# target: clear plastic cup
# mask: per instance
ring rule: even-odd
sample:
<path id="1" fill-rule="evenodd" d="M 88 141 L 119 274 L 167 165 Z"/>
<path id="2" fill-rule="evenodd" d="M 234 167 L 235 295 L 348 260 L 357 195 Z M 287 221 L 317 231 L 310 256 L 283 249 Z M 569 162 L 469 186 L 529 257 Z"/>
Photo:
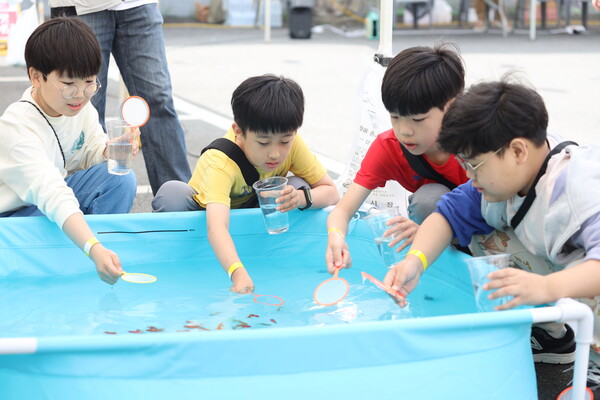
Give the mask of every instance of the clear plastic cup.
<path id="1" fill-rule="evenodd" d="M 403 259 L 404 255 L 401 253 L 396 252 L 395 247 L 389 247 L 389 243 L 394 239 L 394 235 L 388 236 L 387 237 L 383 236 L 384 232 L 392 226 L 385 225 L 390 218 L 400 216 L 399 208 L 396 206 L 391 208 L 374 212 L 373 212 L 364 218 L 375 235 L 375 242 L 377 245 L 386 267 L 390 268 Z"/>
<path id="2" fill-rule="evenodd" d="M 490 256 L 474 257 L 467 260 L 467 263 L 472 282 L 477 309 L 482 312 L 494 311 L 495 306 L 501 305 L 509 301 L 512 297 L 508 296 L 491 300 L 488 299 L 488 295 L 493 291 L 486 291 L 482 289 L 483 285 L 489 282 L 488 275 L 492 272 L 496 270 L 505 268 L 509 266 L 509 254 L 499 254 Z"/>
<path id="3" fill-rule="evenodd" d="M 288 182 L 287 178 L 276 176 L 257 181 L 252 185 L 257 195 L 260 207 L 262 211 L 266 228 L 269 234 L 279 234 L 285 232 L 289 229 L 289 217 L 287 213 L 283 213 L 275 209 L 278 205 L 275 200 L 280 196 L 281 191 L 286 186 Z"/>
<path id="4" fill-rule="evenodd" d="M 107 121 L 106 127 L 108 136 L 107 149 L 106 153 L 108 162 L 108 173 L 115 175 L 126 175 L 131 172 L 132 162 L 133 141 L 135 140 L 134 132 L 135 128 L 120 120 Z"/>

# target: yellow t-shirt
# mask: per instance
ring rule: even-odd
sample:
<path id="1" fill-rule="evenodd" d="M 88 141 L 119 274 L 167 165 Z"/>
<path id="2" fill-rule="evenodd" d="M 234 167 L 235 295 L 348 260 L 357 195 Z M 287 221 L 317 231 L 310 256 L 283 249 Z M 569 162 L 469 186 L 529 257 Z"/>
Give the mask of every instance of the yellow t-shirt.
<path id="1" fill-rule="evenodd" d="M 210 149 L 203 153 L 196 164 L 193 174 L 188 184 L 194 188 L 198 194 L 194 196 L 195 201 L 204 209 L 208 203 L 222 203 L 233 209 L 239 208 L 254 195 L 252 187 L 247 185 L 239 167 L 236 163 L 221 151 L 214 149 Z M 326 170 L 310 150 L 298 133 L 294 137 L 290 153 L 283 163 L 276 170 L 266 173 L 258 169 L 260 180 L 272 176 L 286 176 L 289 171 L 313 185 L 326 175 Z M 234 131 L 230 129 L 224 137 L 235 142 Z"/>

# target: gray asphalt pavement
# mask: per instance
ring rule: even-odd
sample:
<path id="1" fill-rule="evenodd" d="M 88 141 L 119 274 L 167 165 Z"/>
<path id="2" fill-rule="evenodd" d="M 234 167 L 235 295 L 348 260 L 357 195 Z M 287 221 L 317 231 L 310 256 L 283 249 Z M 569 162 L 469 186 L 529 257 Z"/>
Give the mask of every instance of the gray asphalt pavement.
<path id="1" fill-rule="evenodd" d="M 358 88 L 370 65 L 378 43 L 360 36 L 336 34 L 325 28 L 323 33 L 314 33 L 309 40 L 290 40 L 287 29 L 273 29 L 270 43 L 265 43 L 263 31 L 253 28 L 230 28 L 182 27 L 178 25 L 166 25 L 165 37 L 176 107 L 186 134 L 189 162 L 193 169 L 202 148 L 215 138 L 222 136 L 231 124 L 230 96 L 234 88 L 246 77 L 271 72 L 296 79 L 304 89 L 306 100 L 305 122 L 301 130 L 310 147 L 316 152 L 334 177 L 341 175 L 350 158 L 357 131 Z M 585 34 L 573 35 L 538 30 L 538 40 L 530 41 L 526 30 L 519 31 L 504 38 L 499 30 L 484 34 L 458 29 L 429 29 L 396 31 L 393 37 L 393 55 L 410 46 L 421 45 L 431 46 L 439 40 L 455 42 L 459 47 L 466 63 L 468 85 L 483 80 L 497 79 L 507 72 L 518 72 L 520 77 L 536 87 L 545 100 L 550 116 L 550 131 L 582 143 L 600 143 L 600 26 L 592 25 Z M 0 56 L 0 114 L 12 102 L 18 100 L 28 85 L 25 68 L 10 66 Z M 543 400 L 556 398 L 571 378 L 572 371 L 562 372 L 568 367 L 538 365 L 539 398 Z M 133 212 L 149 212 L 151 196 L 145 171 L 143 155 L 134 162 L 139 188 Z M 119 102 L 118 73 L 112 66 L 109 87 L 107 117 L 116 119 Z"/>

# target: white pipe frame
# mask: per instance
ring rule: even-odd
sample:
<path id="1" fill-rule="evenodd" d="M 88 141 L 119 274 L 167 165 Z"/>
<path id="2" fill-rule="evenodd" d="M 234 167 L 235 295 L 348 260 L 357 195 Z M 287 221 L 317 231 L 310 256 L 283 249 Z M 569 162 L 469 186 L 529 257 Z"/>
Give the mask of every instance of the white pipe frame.
<path id="1" fill-rule="evenodd" d="M 393 15 L 393 0 L 381 0 L 380 5 L 380 22 L 379 37 L 380 35 L 379 47 L 376 53 L 384 57 L 392 57 L 392 45 L 393 23 L 394 16 Z"/>
<path id="2" fill-rule="evenodd" d="M 576 354 L 574 366 L 573 379 L 573 385 L 566 397 L 560 397 L 564 399 L 581 400 L 586 400 L 586 388 L 590 346 L 593 340 L 594 319 L 594 315 L 590 307 L 584 304 L 569 298 L 557 300 L 556 306 L 531 309 L 533 323 L 552 322 L 563 322 L 568 321 L 576 324 L 575 329 Z"/>

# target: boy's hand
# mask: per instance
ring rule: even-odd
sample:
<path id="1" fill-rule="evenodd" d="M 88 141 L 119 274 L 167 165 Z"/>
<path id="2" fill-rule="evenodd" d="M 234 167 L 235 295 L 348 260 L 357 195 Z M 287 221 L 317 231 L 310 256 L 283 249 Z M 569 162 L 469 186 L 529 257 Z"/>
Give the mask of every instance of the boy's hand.
<path id="1" fill-rule="evenodd" d="M 245 268 L 237 268 L 233 273 L 231 277 L 232 283 L 230 290 L 237 293 L 242 294 L 248 294 L 254 292 L 254 286 L 253 282 Z"/>
<path id="2" fill-rule="evenodd" d="M 105 248 L 100 242 L 91 248 L 90 253 L 90 257 L 96 266 L 97 272 L 101 280 L 102 280 L 108 284 L 113 285 L 116 283 L 123 272 L 121 264 L 117 254 L 110 250 Z"/>
<path id="3" fill-rule="evenodd" d="M 330 231 L 328 235 L 328 242 L 326 252 L 326 263 L 328 271 L 331 275 L 335 272 L 336 268 L 351 268 L 352 261 L 347 243 L 338 231 Z"/>
<path id="4" fill-rule="evenodd" d="M 513 299 L 502 305 L 495 307 L 496 310 L 504 310 L 513 308 L 523 304 L 536 305 L 550 303 L 557 300 L 556 296 L 553 296 L 551 289 L 548 284 L 548 280 L 546 276 L 524 271 L 516 268 L 505 268 L 488 274 L 491 281 L 484 285 L 482 289 L 487 291 L 496 290 L 487 297 L 490 299 L 494 299 L 506 296 L 513 296 Z"/>
<path id="5" fill-rule="evenodd" d="M 140 143 L 139 138 L 141 133 L 140 132 L 138 127 L 134 128 L 133 133 L 134 137 L 132 141 L 132 157 L 135 159 L 140 147 Z"/>
<path id="6" fill-rule="evenodd" d="M 304 205 L 305 200 L 304 197 L 304 193 L 300 190 L 296 190 L 292 185 L 286 185 L 282 191 L 281 189 L 280 196 L 275 201 L 280 205 L 275 208 L 281 212 L 287 212 Z"/>
<path id="7" fill-rule="evenodd" d="M 396 252 L 400 252 L 412 243 L 415 235 L 419 227 L 420 226 L 405 216 L 398 216 L 389 219 L 386 224 L 391 227 L 384 232 L 384 236 L 387 237 L 394 234 L 394 237 L 389 244 L 391 248 L 401 241 L 405 240 L 396 250 Z"/>
<path id="8" fill-rule="evenodd" d="M 423 267 L 419 258 L 413 257 L 408 257 L 393 266 L 386 275 L 383 281 L 384 285 L 386 285 L 406 296 L 415 288 L 419 281 L 420 277 L 423 272 Z"/>

